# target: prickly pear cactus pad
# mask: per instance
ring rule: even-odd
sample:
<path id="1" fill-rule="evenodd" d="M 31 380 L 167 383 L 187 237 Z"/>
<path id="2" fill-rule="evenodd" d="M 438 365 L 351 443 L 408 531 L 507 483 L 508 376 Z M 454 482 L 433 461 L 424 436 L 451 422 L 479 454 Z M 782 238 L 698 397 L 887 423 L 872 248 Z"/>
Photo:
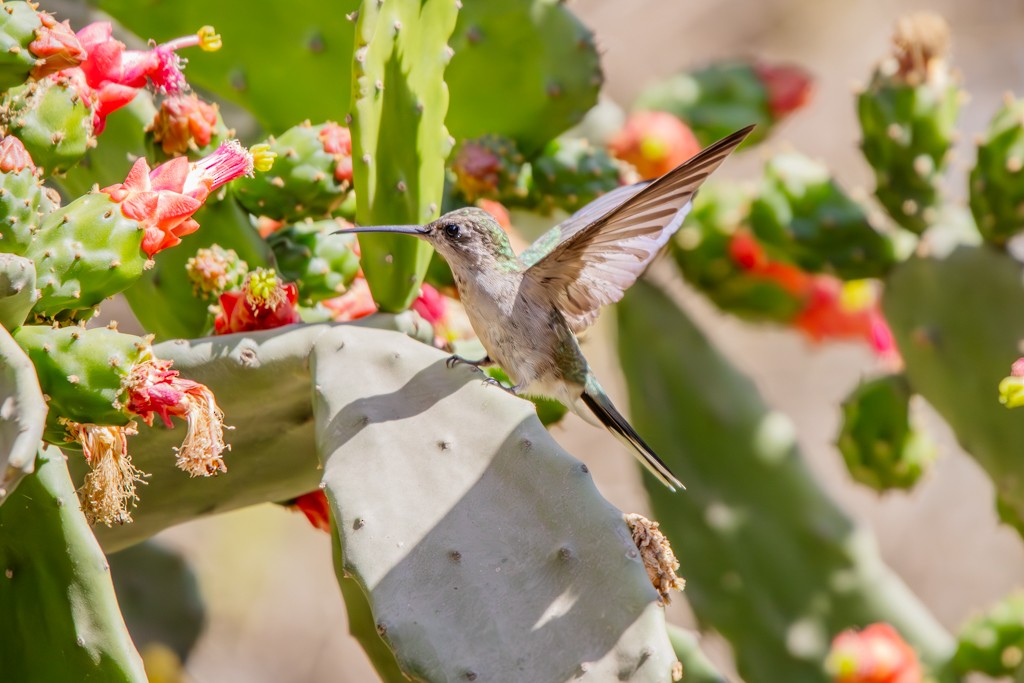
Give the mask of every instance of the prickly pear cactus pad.
<path id="1" fill-rule="evenodd" d="M 1017 412 L 1009 411 L 999 403 L 997 388 L 1013 361 L 1020 356 L 1019 342 L 1024 336 L 1024 289 L 1021 264 L 1006 254 L 991 249 L 962 246 L 945 256 L 911 259 L 890 276 L 882 304 L 906 365 L 906 373 L 914 390 L 923 396 L 950 424 L 963 448 L 987 471 L 996 489 L 1002 519 L 1024 533 L 1024 480 L 1019 476 L 1020 454 L 1024 449 L 1024 423 Z"/>
<path id="2" fill-rule="evenodd" d="M 0 327 L 0 403 L 5 407 L 0 413 L 0 505 L 24 475 L 33 471 L 38 445 L 42 436 L 47 410 L 32 363 L 6 330 Z"/>
<path id="3" fill-rule="evenodd" d="M 669 681 L 675 659 L 664 628 L 664 615 L 620 513 L 600 497 L 585 466 L 561 451 L 538 421 L 531 405 L 481 381 L 481 374 L 467 368 L 447 369 L 444 353 L 382 331 L 335 326 L 318 338 L 311 362 L 316 384 L 314 408 L 326 487 L 343 549 L 342 573 L 355 579 L 370 601 L 378 633 L 392 649 L 403 672 L 412 679 L 441 680 L 603 681 L 618 677 L 632 681 Z M 503 647 L 481 647 L 481 633 L 491 642 L 503 642 Z"/>
<path id="4" fill-rule="evenodd" d="M 79 507 L 63 454 L 55 447 L 39 452 L 36 472 L 28 476 L 0 509 L 0 564 L 4 577 L 0 584 L 0 637 L 4 680 L 14 681 L 44 681 L 55 683 L 97 681 L 116 683 L 146 683 L 142 662 L 126 630 L 112 586 L 107 562 Z"/>

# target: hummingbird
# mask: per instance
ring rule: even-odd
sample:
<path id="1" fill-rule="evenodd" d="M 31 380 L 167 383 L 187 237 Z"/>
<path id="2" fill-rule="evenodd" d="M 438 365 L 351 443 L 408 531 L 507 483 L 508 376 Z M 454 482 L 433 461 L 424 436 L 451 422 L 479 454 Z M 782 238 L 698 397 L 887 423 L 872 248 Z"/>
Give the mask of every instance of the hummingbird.
<path id="1" fill-rule="evenodd" d="M 680 226 L 700 185 L 752 131 L 752 125 L 717 141 L 658 179 L 621 187 L 596 199 L 550 230 L 517 256 L 500 224 L 486 212 L 473 206 L 454 210 L 426 225 L 362 226 L 336 232 L 345 233 L 405 233 L 426 240 L 449 264 L 466 313 L 487 354 L 476 361 L 452 355 L 447 361 L 449 368 L 461 363 L 479 368 L 497 363 L 515 384 L 504 389 L 514 394 L 554 397 L 589 423 L 606 428 L 631 449 L 641 463 L 671 491 L 685 487 L 614 406 L 584 358 L 577 336 L 594 322 L 602 306 L 619 301 Z"/>

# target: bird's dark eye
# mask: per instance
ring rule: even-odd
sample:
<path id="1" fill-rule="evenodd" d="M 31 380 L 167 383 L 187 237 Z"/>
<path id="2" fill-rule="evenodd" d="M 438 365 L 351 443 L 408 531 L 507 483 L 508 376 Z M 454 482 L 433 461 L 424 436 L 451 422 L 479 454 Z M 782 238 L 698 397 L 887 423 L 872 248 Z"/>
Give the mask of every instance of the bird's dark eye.
<path id="1" fill-rule="evenodd" d="M 445 236 L 451 239 L 459 239 L 462 235 L 461 227 L 457 224 L 451 223 L 453 224 L 446 224 L 443 228 Z"/>

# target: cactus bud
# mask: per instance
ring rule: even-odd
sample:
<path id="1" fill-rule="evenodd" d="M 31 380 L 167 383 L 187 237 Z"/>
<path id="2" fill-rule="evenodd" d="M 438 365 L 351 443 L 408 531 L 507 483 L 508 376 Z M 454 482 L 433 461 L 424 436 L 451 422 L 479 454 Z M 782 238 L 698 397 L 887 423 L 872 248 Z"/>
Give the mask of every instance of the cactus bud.
<path id="1" fill-rule="evenodd" d="M 40 79 L 64 69 L 76 66 L 85 58 L 85 51 L 67 22 L 57 22 L 49 13 L 37 11 L 35 4 L 13 0 L 0 5 L 0 34 L 4 47 L 0 54 L 0 91 L 19 85 L 30 77 Z"/>
<path id="2" fill-rule="evenodd" d="M 999 401 L 1008 408 L 1016 408 L 1024 405 L 1024 358 L 1020 358 L 1011 366 L 1011 374 L 1000 381 L 999 388 Z"/>
<path id="3" fill-rule="evenodd" d="M 217 105 L 204 102 L 194 94 L 167 97 L 161 102 L 160 109 L 146 129 L 153 142 L 159 145 L 165 155 L 176 156 L 203 149 L 227 136 L 229 132 L 220 117 Z"/>
<path id="4" fill-rule="evenodd" d="M 546 210 L 557 207 L 573 213 L 598 197 L 623 184 L 625 169 L 603 149 L 592 146 L 587 140 L 576 138 L 557 138 L 546 145 L 539 156 L 532 161 L 532 195 L 539 206 Z"/>
<path id="5" fill-rule="evenodd" d="M 1008 97 L 1004 105 L 995 115 L 978 147 L 977 162 L 970 175 L 970 207 L 979 230 L 985 239 L 1000 246 L 1010 238 L 1024 229 L 1024 150 L 1024 100 L 1018 100 Z"/>
<path id="6" fill-rule="evenodd" d="M 833 641 L 825 665 L 827 671 L 835 683 L 918 683 L 923 680 L 921 666 L 915 652 L 891 625 L 884 623 L 875 623 L 860 631 L 851 630 L 843 631 Z"/>
<path id="7" fill-rule="evenodd" d="M 189 258 L 186 264 L 186 270 L 189 278 L 193 284 L 193 293 L 198 297 L 209 300 L 217 298 L 226 291 L 240 288 L 248 271 L 248 264 L 239 258 L 233 249 L 226 250 L 215 244 L 208 248 L 202 248 L 197 251 L 195 256 Z"/>
<path id="8" fill-rule="evenodd" d="M 494 135 L 487 135 L 462 141 L 452 156 L 451 169 L 455 179 L 454 184 L 457 191 L 469 202 L 475 202 L 479 199 L 506 200 L 525 195 L 525 190 L 519 183 L 523 168 L 524 158 L 512 139 Z"/>

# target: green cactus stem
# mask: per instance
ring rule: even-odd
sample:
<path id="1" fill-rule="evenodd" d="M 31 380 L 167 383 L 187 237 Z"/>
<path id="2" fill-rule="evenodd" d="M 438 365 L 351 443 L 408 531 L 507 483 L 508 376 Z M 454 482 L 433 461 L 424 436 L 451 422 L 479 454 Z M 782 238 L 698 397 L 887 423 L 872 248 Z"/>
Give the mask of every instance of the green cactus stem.
<path id="1" fill-rule="evenodd" d="M 1005 103 L 995 114 L 978 146 L 977 162 L 970 175 L 970 206 L 979 231 L 986 240 L 1001 246 L 1010 238 L 1024 229 L 1024 174 L 1024 101 L 1008 97 Z"/>
<path id="2" fill-rule="evenodd" d="M 688 683 L 727 683 L 727 679 L 717 669 L 700 649 L 698 634 L 674 625 L 670 624 L 668 628 L 669 637 L 675 652 L 682 666 L 682 679 Z"/>
<path id="3" fill-rule="evenodd" d="M 877 66 L 867 87 L 858 97 L 858 114 L 862 131 L 862 151 L 875 172 L 877 198 L 893 219 L 903 227 L 917 234 L 922 233 L 937 217 L 936 213 L 941 203 L 940 182 L 955 135 L 955 123 L 964 96 L 946 63 L 950 28 L 942 18 L 932 14 L 921 13 L 900 19 L 895 33 L 893 53 Z"/>
<path id="4" fill-rule="evenodd" d="M 862 382 L 843 403 L 843 423 L 836 443 L 851 475 L 857 481 L 880 491 L 912 488 L 937 455 L 935 444 L 912 418 L 910 407 L 912 392 L 905 375 L 889 375 Z"/>
<path id="5" fill-rule="evenodd" d="M 882 306 L 906 365 L 906 374 L 915 392 L 923 396 L 951 426 L 963 448 L 986 470 L 997 492 L 1001 519 L 1024 533 L 1024 481 L 1019 476 L 1019 454 L 1024 447 L 1024 422 L 1018 412 L 1007 410 L 998 400 L 997 387 L 1020 352 L 1019 343 L 1024 336 L 1024 289 L 1021 264 L 1009 256 L 991 249 L 959 246 L 946 255 L 937 253 L 929 258 L 915 258 L 906 262 L 889 277 Z"/>
<path id="6" fill-rule="evenodd" d="M 147 680 L 141 660 L 124 625 L 112 585 L 107 562 L 78 505 L 63 454 L 53 447 L 39 452 L 36 471 L 25 478 L 0 509 L 0 567 L 4 577 L 0 584 L 0 610 L 4 615 L 1 638 L 4 643 L 4 678 L 13 681 L 41 681 L 67 683 L 93 680 L 114 683 L 143 683 Z"/>
<path id="7" fill-rule="evenodd" d="M 809 272 L 830 272 L 844 279 L 873 278 L 883 276 L 896 260 L 893 242 L 870 222 L 866 210 L 846 194 L 823 165 L 792 151 L 773 157 L 766 166 L 762 183 L 750 208 L 749 223 L 755 234 L 769 249 L 769 253 L 775 254 Z"/>
<path id="8" fill-rule="evenodd" d="M 279 270 L 284 280 L 298 284 L 300 304 L 307 306 L 343 293 L 352 282 L 359 270 L 358 244 L 354 235 L 331 235 L 334 231 L 352 226 L 341 220 L 299 222 L 276 231 L 269 236 L 267 241 L 274 253 Z"/>
<path id="9" fill-rule="evenodd" d="M 33 472 L 38 446 L 42 435 L 47 413 L 47 409 L 32 362 L 12 338 L 6 329 L 0 328 L 0 402 L 8 408 L 0 412 L 0 506 L 4 502 L 25 475 Z"/>
<path id="10" fill-rule="evenodd" d="M 753 384 L 725 360 L 668 296 L 642 280 L 631 288 L 618 308 L 619 354 L 628 385 L 633 424 L 688 486 L 686 496 L 670 495 L 649 474 L 643 478 L 656 516 L 680 560 L 687 586 L 685 594 L 701 624 L 719 631 L 733 646 L 740 675 L 747 681 L 827 682 L 821 666 L 833 636 L 851 625 L 885 620 L 897 628 L 929 664 L 941 664 L 953 654 L 954 642 L 897 577 L 883 565 L 870 535 L 856 527 L 816 485 L 801 458 L 789 420 L 765 406 Z"/>
<path id="11" fill-rule="evenodd" d="M 500 3 L 470 0 L 465 2 L 451 41 L 455 54 L 445 75 L 452 97 L 447 123 L 457 140 L 489 134 L 497 134 L 514 139 L 525 156 L 533 156 L 550 140 L 579 122 L 595 103 L 603 80 L 598 53 L 592 32 L 586 28 L 565 4 L 556 0 L 504 0 Z"/>
<path id="12" fill-rule="evenodd" d="M 356 24 L 356 53 L 353 78 L 352 141 L 358 224 L 366 225 L 427 223 L 439 215 L 444 183 L 444 162 L 450 150 L 450 139 L 444 124 L 449 98 L 443 75 L 453 52 L 447 43 L 454 29 L 460 3 L 455 0 L 388 0 L 362 3 Z M 384 311 L 398 311 L 407 308 L 419 291 L 432 251 L 425 242 L 406 236 L 372 234 L 361 239 L 363 269 L 376 301 Z"/>

